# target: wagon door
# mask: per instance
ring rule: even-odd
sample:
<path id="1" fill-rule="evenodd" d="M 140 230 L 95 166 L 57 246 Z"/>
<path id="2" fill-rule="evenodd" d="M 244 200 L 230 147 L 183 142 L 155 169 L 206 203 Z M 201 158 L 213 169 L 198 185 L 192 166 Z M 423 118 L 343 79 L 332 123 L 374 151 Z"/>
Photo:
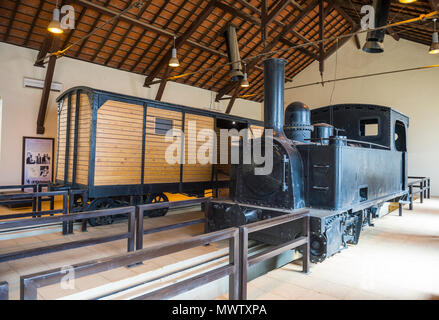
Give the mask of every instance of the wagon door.
<path id="1" fill-rule="evenodd" d="M 211 159 L 208 164 L 201 164 L 197 158 L 197 153 L 201 148 L 208 149 L 213 151 L 214 145 L 214 138 L 215 134 L 214 127 L 214 118 L 210 117 L 186 113 L 185 118 L 184 136 L 185 138 L 185 159 L 183 167 L 183 183 L 196 182 L 207 182 L 212 180 L 212 172 L 214 152 L 209 152 L 209 154 L 203 154 Z M 210 130 L 210 135 L 206 137 L 205 141 L 198 141 L 197 137 L 201 132 L 203 130 L 207 133 L 204 129 Z"/>
<path id="2" fill-rule="evenodd" d="M 172 159 L 166 159 L 166 151 L 173 141 L 166 139 L 166 133 L 173 128 L 174 139 L 177 140 L 182 128 L 182 113 L 178 111 L 174 111 L 147 106 L 147 115 L 145 125 L 145 153 L 144 184 L 180 183 L 181 159 L 177 162 L 169 161 Z"/>

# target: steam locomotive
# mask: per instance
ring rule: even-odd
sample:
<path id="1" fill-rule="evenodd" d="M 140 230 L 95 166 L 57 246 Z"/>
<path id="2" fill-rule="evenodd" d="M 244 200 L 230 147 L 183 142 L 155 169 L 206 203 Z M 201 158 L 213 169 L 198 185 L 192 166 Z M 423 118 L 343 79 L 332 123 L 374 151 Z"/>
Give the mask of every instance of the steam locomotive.
<path id="1" fill-rule="evenodd" d="M 310 208 L 310 219 L 311 241 L 310 258 L 312 262 L 318 263 L 346 248 L 350 244 L 357 244 L 362 230 L 366 225 L 372 225 L 372 219 L 378 216 L 380 207 L 387 201 L 400 201 L 408 193 L 407 160 L 407 132 L 409 124 L 408 117 L 388 107 L 374 105 L 354 104 L 334 105 L 312 110 L 298 101 L 286 107 L 284 123 L 284 75 L 285 61 L 281 59 L 269 59 L 264 62 L 265 99 L 264 106 L 265 129 L 273 129 L 273 170 L 268 175 L 256 175 L 255 171 L 259 166 L 253 157 L 250 163 L 241 162 L 232 166 L 230 192 L 232 201 L 221 201 L 213 202 L 208 219 L 208 227 L 210 231 L 241 225 L 293 212 L 304 207 Z M 295 222 L 251 234 L 253 239 L 274 245 L 295 239 L 301 235 L 301 226 Z M 267 140 L 263 137 L 254 141 L 252 148 L 259 144 L 264 147 Z"/>

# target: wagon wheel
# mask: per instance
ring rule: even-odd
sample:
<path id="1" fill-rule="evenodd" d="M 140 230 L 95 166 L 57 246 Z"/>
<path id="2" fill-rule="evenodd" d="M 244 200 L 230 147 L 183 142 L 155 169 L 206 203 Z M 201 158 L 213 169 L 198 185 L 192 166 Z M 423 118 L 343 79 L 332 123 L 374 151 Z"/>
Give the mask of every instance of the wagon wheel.
<path id="1" fill-rule="evenodd" d="M 169 201 L 167 196 L 163 193 L 155 193 L 149 195 L 146 200 L 145 203 L 149 204 L 150 203 L 168 202 Z M 164 209 L 159 209 L 145 212 L 146 215 L 151 218 L 164 216 L 168 212 L 168 208 L 162 208 Z"/>
<path id="2" fill-rule="evenodd" d="M 89 211 L 100 210 L 106 209 L 113 208 L 117 205 L 116 204 L 112 199 L 108 198 L 98 198 L 100 199 L 93 200 L 90 204 L 88 208 Z M 101 217 L 91 218 L 88 220 L 91 226 L 107 225 L 111 224 L 115 221 L 114 220 L 112 216 L 105 216 Z"/>

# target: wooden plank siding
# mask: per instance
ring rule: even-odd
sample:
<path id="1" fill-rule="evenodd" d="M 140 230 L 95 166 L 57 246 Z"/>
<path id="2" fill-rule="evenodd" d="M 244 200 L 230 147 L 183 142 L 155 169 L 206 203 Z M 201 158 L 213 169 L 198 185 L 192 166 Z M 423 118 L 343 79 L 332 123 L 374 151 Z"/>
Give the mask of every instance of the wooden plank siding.
<path id="1" fill-rule="evenodd" d="M 198 163 L 197 156 L 197 152 L 201 146 L 207 142 L 200 141 L 196 141 L 197 137 L 195 136 L 195 143 L 189 141 L 189 122 L 193 121 L 196 125 L 196 135 L 203 129 L 207 129 L 214 130 L 214 118 L 210 117 L 186 113 L 185 118 L 185 162 L 183 166 L 183 182 L 192 182 L 211 181 L 212 177 L 212 163 L 201 165 L 203 164 Z M 194 164 L 188 163 L 191 159 L 197 163 Z M 211 139 L 212 143 L 211 147 L 213 148 L 213 139 Z M 208 155 L 211 157 L 214 155 Z"/>
<path id="2" fill-rule="evenodd" d="M 182 112 L 162 109 L 151 107 L 147 107 L 147 116 L 145 126 L 146 137 L 145 138 L 145 146 L 146 150 L 145 155 L 144 178 L 144 183 L 179 183 L 180 179 L 181 163 L 168 164 L 165 157 L 167 148 L 172 144 L 172 141 L 167 142 L 165 134 L 157 133 L 156 130 L 156 120 L 163 120 L 172 121 L 172 129 L 177 129 L 182 130 Z M 176 137 L 180 136 L 176 133 L 174 133 Z"/>
<path id="3" fill-rule="evenodd" d="M 98 109 L 96 129 L 96 148 L 95 171 L 94 181 L 96 186 L 109 185 L 132 185 L 141 184 L 142 151 L 143 131 L 143 124 L 144 110 L 142 106 L 109 100 Z"/>

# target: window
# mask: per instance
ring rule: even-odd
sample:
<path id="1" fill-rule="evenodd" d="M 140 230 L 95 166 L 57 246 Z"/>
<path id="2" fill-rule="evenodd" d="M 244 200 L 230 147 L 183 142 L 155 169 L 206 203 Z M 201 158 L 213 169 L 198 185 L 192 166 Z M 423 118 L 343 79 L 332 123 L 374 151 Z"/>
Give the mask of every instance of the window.
<path id="1" fill-rule="evenodd" d="M 364 120 L 360 120 L 360 136 L 378 136 L 379 134 L 379 126 L 378 119 L 362 119 Z"/>
<path id="2" fill-rule="evenodd" d="M 406 133 L 406 129 L 404 123 L 400 121 L 396 121 L 395 126 L 395 135 L 394 133 L 395 146 L 396 150 L 402 152 L 406 152 L 407 150 Z"/>
<path id="3" fill-rule="evenodd" d="M 167 132 L 172 129 L 172 120 L 164 119 L 155 117 L 155 134 L 164 135 L 166 135 Z"/>

